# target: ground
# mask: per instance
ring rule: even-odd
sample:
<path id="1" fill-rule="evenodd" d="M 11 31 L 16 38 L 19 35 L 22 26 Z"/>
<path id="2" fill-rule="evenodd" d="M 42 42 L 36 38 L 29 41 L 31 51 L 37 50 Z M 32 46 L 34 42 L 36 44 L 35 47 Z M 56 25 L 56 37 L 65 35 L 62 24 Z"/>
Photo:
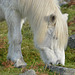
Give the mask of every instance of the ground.
<path id="1" fill-rule="evenodd" d="M 4 21 L 5 22 L 0 22 L 0 75 L 20 75 L 18 74 L 24 72 L 29 69 L 34 69 L 36 71 L 37 75 L 57 75 L 56 72 L 50 72 L 48 69 L 44 68 L 44 64 L 45 65 L 41 59 L 40 60 L 40 55 L 38 51 L 34 46 L 33 41 L 33 35 L 30 29 L 28 21 L 23 27 L 22 32 L 23 37 L 22 46 L 22 52 L 25 62 L 27 62 L 27 64 L 26 68 L 14 68 L 13 64 L 14 64 L 13 62 L 9 61 L 7 61 L 6 56 L 7 58 L 8 42 L 7 36 L 8 36 L 7 34 L 8 30 L 7 30 L 8 28 L 6 22 Z M 75 34 L 75 6 L 73 5 L 69 6 L 67 5 L 63 5 L 61 9 L 63 13 L 68 13 L 69 15 L 68 25 L 69 29 L 68 27 L 69 32 L 69 36 L 73 34 Z M 71 49 L 68 47 L 67 46 L 66 53 L 66 59 L 65 66 L 63 67 L 75 68 L 75 49 Z M 59 73 L 58 75 L 60 75 Z"/>

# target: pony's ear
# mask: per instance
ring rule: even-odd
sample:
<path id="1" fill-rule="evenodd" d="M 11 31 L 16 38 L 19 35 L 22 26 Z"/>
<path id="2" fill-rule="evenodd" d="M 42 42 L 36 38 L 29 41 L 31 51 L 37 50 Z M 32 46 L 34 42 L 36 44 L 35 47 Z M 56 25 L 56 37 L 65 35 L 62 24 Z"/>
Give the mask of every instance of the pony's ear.
<path id="1" fill-rule="evenodd" d="M 67 22 L 68 18 L 68 14 L 66 12 L 64 15 L 63 13 L 63 17 Z"/>

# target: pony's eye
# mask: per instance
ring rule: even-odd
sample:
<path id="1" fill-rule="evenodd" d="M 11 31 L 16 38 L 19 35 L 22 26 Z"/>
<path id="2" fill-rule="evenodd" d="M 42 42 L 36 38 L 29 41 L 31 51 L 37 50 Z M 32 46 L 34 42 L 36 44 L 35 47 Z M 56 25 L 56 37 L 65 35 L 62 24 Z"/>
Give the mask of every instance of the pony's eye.
<path id="1" fill-rule="evenodd" d="M 56 16 L 52 14 L 51 16 L 50 14 L 50 22 L 55 22 L 56 18 Z"/>

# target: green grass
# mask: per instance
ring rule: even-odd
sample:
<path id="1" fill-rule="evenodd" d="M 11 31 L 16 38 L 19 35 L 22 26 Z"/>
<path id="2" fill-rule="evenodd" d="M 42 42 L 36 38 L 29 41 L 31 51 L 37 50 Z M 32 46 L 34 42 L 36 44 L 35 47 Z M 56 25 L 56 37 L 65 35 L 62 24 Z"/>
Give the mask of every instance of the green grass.
<path id="1" fill-rule="evenodd" d="M 8 48 L 8 41 L 7 36 L 8 36 L 7 34 L 8 30 L 7 30 L 8 28 L 6 22 L 0 22 L 0 75 L 19 75 L 19 73 L 21 73 L 27 69 L 34 69 L 37 73 L 39 75 L 44 75 L 42 74 L 51 75 L 56 75 L 55 73 L 51 72 L 47 69 L 44 68 L 44 64 L 42 60 L 40 59 L 40 55 L 38 51 L 34 46 L 33 41 L 33 35 L 30 29 L 31 29 L 29 26 L 28 22 L 27 21 L 26 25 L 23 26 L 22 33 L 23 40 L 22 43 L 22 52 L 24 60 L 27 64 L 26 68 L 14 68 L 8 67 L 8 68 L 1 63 L 6 62 L 7 59 L 6 59 L 8 51 L 7 52 Z M 68 47 L 67 46 L 66 53 L 66 58 L 65 67 L 74 68 L 75 68 L 75 49 L 71 49 Z M 61 9 L 63 13 L 67 13 L 69 14 L 69 18 L 68 22 L 70 22 L 75 16 L 75 6 L 72 6 L 68 7 L 68 5 L 65 5 L 64 7 L 63 5 Z M 69 30 L 69 35 L 75 34 L 75 32 L 72 32 L 72 30 L 75 30 L 75 24 L 73 24 L 68 28 Z"/>

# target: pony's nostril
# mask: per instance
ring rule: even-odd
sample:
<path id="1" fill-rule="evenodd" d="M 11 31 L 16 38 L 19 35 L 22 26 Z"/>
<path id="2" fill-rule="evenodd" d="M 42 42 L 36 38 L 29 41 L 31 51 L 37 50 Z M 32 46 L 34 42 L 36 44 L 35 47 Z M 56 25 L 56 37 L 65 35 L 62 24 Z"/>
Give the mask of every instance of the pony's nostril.
<path id="1" fill-rule="evenodd" d="M 61 65 L 60 61 L 58 64 Z"/>
<path id="2" fill-rule="evenodd" d="M 50 62 L 50 65 L 52 65 L 52 62 Z"/>
<path id="3" fill-rule="evenodd" d="M 61 63 L 60 62 L 58 59 L 56 63 L 57 65 Z"/>

